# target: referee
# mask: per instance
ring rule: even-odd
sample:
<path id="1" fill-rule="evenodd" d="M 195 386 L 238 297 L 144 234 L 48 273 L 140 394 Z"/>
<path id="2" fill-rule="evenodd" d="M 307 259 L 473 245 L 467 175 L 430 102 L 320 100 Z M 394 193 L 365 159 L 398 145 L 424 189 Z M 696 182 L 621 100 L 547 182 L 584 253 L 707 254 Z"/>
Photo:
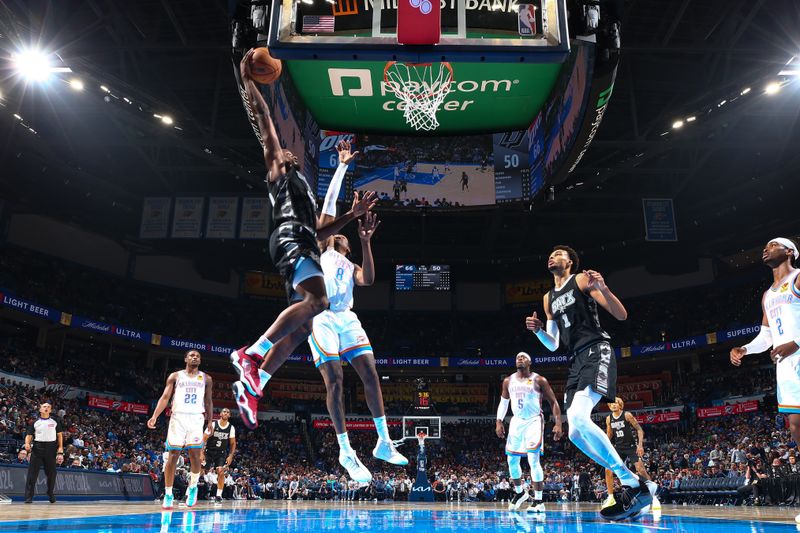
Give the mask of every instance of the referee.
<path id="1" fill-rule="evenodd" d="M 63 440 L 62 425 L 60 421 L 50 416 L 52 409 L 51 403 L 43 402 L 39 408 L 40 417 L 32 424 L 28 426 L 25 438 L 25 448 L 29 453 L 29 465 L 26 482 L 25 499 L 26 504 L 32 503 L 37 480 L 41 466 L 44 465 L 47 481 L 47 491 L 50 503 L 55 503 L 56 499 L 54 493 L 56 477 L 56 456 L 63 453 Z"/>

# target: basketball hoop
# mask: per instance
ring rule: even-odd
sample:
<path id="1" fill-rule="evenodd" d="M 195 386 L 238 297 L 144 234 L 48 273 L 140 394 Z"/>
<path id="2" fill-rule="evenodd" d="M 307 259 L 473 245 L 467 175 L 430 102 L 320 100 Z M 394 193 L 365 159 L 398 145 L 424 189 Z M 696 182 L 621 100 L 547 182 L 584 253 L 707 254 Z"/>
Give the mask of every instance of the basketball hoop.
<path id="1" fill-rule="evenodd" d="M 404 117 L 407 123 L 417 130 L 433 131 L 439 126 L 436 114 L 444 99 L 450 91 L 453 78 L 453 69 L 449 62 L 442 62 L 438 64 L 438 70 L 434 63 L 405 63 L 393 61 L 388 61 L 384 70 L 384 81 L 386 85 L 404 104 Z"/>
<path id="2" fill-rule="evenodd" d="M 417 437 L 420 449 L 420 450 L 424 449 L 424 442 L 427 437 L 427 433 L 421 431 L 417 433 Z"/>

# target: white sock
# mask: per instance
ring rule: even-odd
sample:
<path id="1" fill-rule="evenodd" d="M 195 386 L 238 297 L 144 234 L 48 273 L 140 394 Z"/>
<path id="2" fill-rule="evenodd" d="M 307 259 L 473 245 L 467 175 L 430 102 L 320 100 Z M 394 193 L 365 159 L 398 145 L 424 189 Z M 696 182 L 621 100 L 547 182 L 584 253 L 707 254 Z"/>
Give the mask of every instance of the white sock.
<path id="1" fill-rule="evenodd" d="M 223 489 L 221 489 L 217 488 L 216 495 L 218 497 L 222 497 Z"/>
<path id="2" fill-rule="evenodd" d="M 266 387 L 269 380 L 271 379 L 272 375 L 263 370 L 264 369 L 259 369 L 258 373 L 261 380 L 261 388 L 263 391 Z"/>
<path id="3" fill-rule="evenodd" d="M 388 429 L 387 421 L 385 416 L 380 417 L 373 419 L 376 429 L 379 438 L 385 441 L 391 441 L 391 438 Z"/>
<path id="4" fill-rule="evenodd" d="M 200 475 L 199 471 L 198 473 L 190 473 L 190 476 L 189 487 L 193 487 L 197 485 Z"/>
<path id="5" fill-rule="evenodd" d="M 534 499 L 538 501 L 542 500 L 543 498 L 543 491 L 539 490 L 535 490 L 534 493 Z"/>
<path id="6" fill-rule="evenodd" d="M 173 488 L 171 487 L 165 487 L 165 495 L 173 496 Z"/>
<path id="7" fill-rule="evenodd" d="M 654 482 L 652 480 L 648 480 L 647 482 L 646 480 L 646 485 L 651 495 L 651 496 L 655 496 L 658 488 L 658 485 Z"/>
<path id="8" fill-rule="evenodd" d="M 524 489 L 524 485 L 522 484 L 518 485 L 515 485 L 514 487 L 515 493 L 520 494 L 518 493 L 522 493 Z"/>
<path id="9" fill-rule="evenodd" d="M 245 353 L 249 355 L 257 355 L 263 358 L 265 355 L 274 344 L 265 336 L 267 335 L 262 335 L 256 342 L 245 350 Z"/>
<path id="10" fill-rule="evenodd" d="M 346 454 L 350 454 L 354 452 L 353 448 L 351 446 L 347 431 L 341 434 L 337 434 L 337 439 L 340 447 L 340 451 Z"/>
<path id="11" fill-rule="evenodd" d="M 583 390 L 577 391 L 567 412 L 569 427 L 569 438 L 580 450 L 597 463 L 613 471 L 620 480 L 621 484 L 631 487 L 639 487 L 639 481 L 637 477 L 631 470 L 627 468 L 605 433 L 591 419 L 591 412 L 601 396 L 588 386 Z"/>

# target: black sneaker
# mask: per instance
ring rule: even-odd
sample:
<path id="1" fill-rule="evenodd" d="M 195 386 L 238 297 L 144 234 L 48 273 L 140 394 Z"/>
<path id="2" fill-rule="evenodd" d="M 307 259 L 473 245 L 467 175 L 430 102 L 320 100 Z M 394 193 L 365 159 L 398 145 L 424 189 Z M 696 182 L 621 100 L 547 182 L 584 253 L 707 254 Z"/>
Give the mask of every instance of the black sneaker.
<path id="1" fill-rule="evenodd" d="M 601 517 L 607 520 L 616 521 L 623 520 L 637 516 L 641 512 L 643 508 L 652 503 L 652 497 L 643 479 L 639 476 L 639 485 L 635 487 L 623 486 L 620 491 L 609 497 L 603 504 L 600 511 Z"/>
<path id="2" fill-rule="evenodd" d="M 32 500 L 30 499 L 25 499 L 24 502 L 26 504 L 32 504 Z"/>
<path id="3" fill-rule="evenodd" d="M 216 496 L 214 500 L 214 503 L 217 504 L 222 504 L 222 497 L 218 496 Z"/>
<path id="4" fill-rule="evenodd" d="M 52 505 L 52 503 L 56 503 L 56 499 L 55 496 L 51 496 L 49 497 L 49 501 Z"/>
<path id="5" fill-rule="evenodd" d="M 508 509 L 516 511 L 520 509 L 520 508 L 530 497 L 529 493 L 524 490 L 519 493 L 515 493 L 509 502 Z"/>

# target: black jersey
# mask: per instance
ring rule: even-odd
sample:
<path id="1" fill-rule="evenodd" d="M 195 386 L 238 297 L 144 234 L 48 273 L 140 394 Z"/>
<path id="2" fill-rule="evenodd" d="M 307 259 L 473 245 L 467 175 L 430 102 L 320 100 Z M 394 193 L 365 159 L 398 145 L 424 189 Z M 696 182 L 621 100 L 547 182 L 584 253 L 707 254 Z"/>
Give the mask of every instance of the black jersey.
<path id="1" fill-rule="evenodd" d="M 616 449 L 631 449 L 636 447 L 636 439 L 633 427 L 627 420 L 623 411 L 618 419 L 612 413 L 610 416 L 610 423 L 612 431 L 612 443 Z"/>
<path id="2" fill-rule="evenodd" d="M 316 210 L 316 200 L 305 177 L 295 169 L 291 169 L 284 175 L 274 182 L 268 182 L 268 190 L 272 206 L 271 227 L 272 232 L 285 224 L 290 223 L 300 224 L 315 233 L 317 221 Z"/>
<path id="3" fill-rule="evenodd" d="M 212 434 L 208 438 L 206 446 L 209 452 L 223 451 L 226 455 L 229 451 L 230 447 L 230 438 L 235 437 L 235 431 L 230 423 L 224 428 L 221 427 L 219 421 L 214 421 Z"/>
<path id="4" fill-rule="evenodd" d="M 609 335 L 603 330 L 600 324 L 597 311 L 597 303 L 589 296 L 580 290 L 576 280 L 576 276 L 572 275 L 560 289 L 552 288 L 548 294 L 550 313 L 557 325 L 559 332 L 559 345 L 564 347 L 571 357 L 582 348 L 594 343 L 609 339 Z"/>

